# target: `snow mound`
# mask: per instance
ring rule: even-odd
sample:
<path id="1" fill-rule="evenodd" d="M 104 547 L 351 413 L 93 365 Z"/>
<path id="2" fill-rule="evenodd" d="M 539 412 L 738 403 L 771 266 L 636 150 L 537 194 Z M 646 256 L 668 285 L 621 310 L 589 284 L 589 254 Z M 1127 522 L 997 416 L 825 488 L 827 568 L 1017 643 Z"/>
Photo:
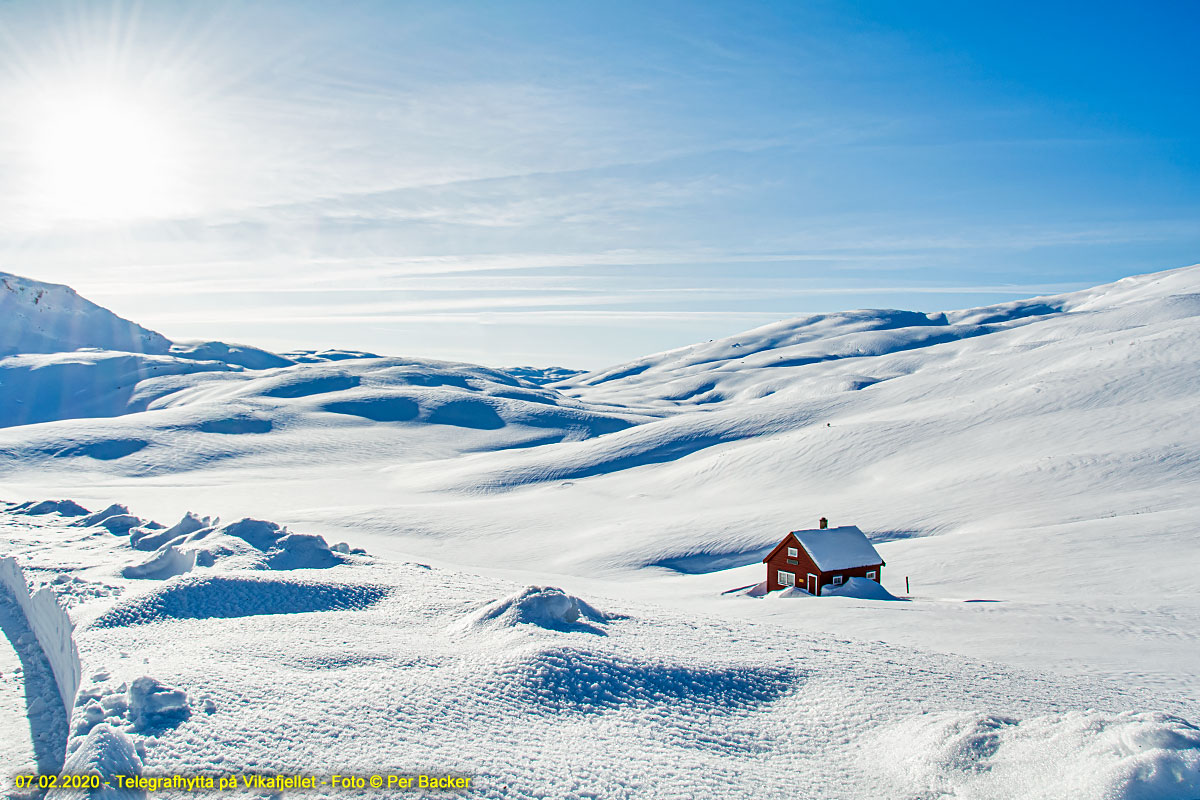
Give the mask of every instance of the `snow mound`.
<path id="1" fill-rule="evenodd" d="M 148 549 L 155 543 L 160 543 L 153 556 L 143 563 L 122 568 L 122 576 L 129 578 L 165 579 L 188 572 L 198 566 L 211 567 L 219 563 L 226 568 L 265 570 L 325 569 L 354 561 L 351 556 L 366 554 L 360 549 L 352 549 L 343 543 L 331 548 L 322 536 L 291 532 L 276 523 L 246 518 L 217 529 L 213 520 L 197 518 L 189 512 L 180 523 L 168 530 L 146 535 L 139 534 L 137 540 L 130 543 L 137 549 Z"/>
<path id="2" fill-rule="evenodd" d="M 803 588 L 793 586 L 777 591 L 764 593 L 763 597 L 781 599 L 810 598 L 814 596 Z"/>
<path id="3" fill-rule="evenodd" d="M 585 602 L 554 587 L 530 586 L 514 594 L 491 603 L 476 613 L 471 620 L 472 624 L 511 628 L 523 623 L 556 630 L 600 630 L 587 623 L 605 623 L 608 617 Z"/>
<path id="4" fill-rule="evenodd" d="M 97 523 L 97 527 L 101 527 L 116 535 L 126 535 L 131 530 L 138 527 L 145 527 L 144 521 L 135 515 L 129 514 L 121 514 L 108 517 Z"/>
<path id="5" fill-rule="evenodd" d="M 211 556 L 213 563 L 224 555 L 248 554 L 250 559 L 243 559 L 239 566 L 254 568 L 282 570 L 328 568 L 347 562 L 343 554 L 334 552 L 320 535 L 293 533 L 273 522 L 247 518 L 215 530 L 200 548 Z M 257 552 L 248 552 L 232 539 L 247 543 Z M 187 542 L 192 537 L 184 537 Z M 190 536 L 200 537 L 199 533 Z"/>
<path id="6" fill-rule="evenodd" d="M 740 587 L 722 592 L 723 595 L 742 596 L 756 598 L 760 598 L 768 595 L 768 581 L 763 581 L 753 585 Z"/>
<path id="7" fill-rule="evenodd" d="M 900 789 L 909 796 L 939 796 L 970 797 L 985 800 L 1019 797 L 1037 800 L 1066 797 L 1094 800 L 1192 800 L 1200 795 L 1200 730 L 1183 719 L 1159 713 L 1133 712 L 1114 714 L 1075 711 L 1020 720 L 988 714 L 934 715 L 910 721 L 887 731 L 880 741 L 865 747 L 875 765 L 893 769 Z"/>
<path id="8" fill-rule="evenodd" d="M 199 551 L 195 550 L 186 551 L 170 545 L 166 545 L 155 552 L 151 558 L 139 564 L 126 566 L 121 571 L 122 577 L 133 579 L 144 579 L 163 580 L 190 572 L 198 566 Z"/>
<path id="9" fill-rule="evenodd" d="M 92 627 L 105 628 L 138 625 L 164 620 L 178 619 L 237 618 L 251 616 L 365 609 L 387 597 L 387 587 L 374 585 L 259 576 L 226 576 L 189 574 L 172 579 L 150 592 L 122 602 L 101 615 L 92 623 Z"/>
<path id="10" fill-rule="evenodd" d="M 45 515 L 53 513 L 57 513 L 63 516 L 79 516 L 88 514 L 88 510 L 72 500 L 47 500 L 38 502 L 30 501 L 18 504 L 8 510 L 12 513 L 17 513 L 29 515 Z"/>
<path id="11" fill-rule="evenodd" d="M 851 577 L 841 586 L 826 585 L 821 588 L 821 597 L 848 597 L 872 600 L 897 600 L 901 599 L 892 595 L 877 582 L 866 578 Z"/>
<path id="12" fill-rule="evenodd" d="M 144 798 L 145 792 L 138 790 L 119 790 L 116 775 L 134 776 L 141 775 L 142 762 L 137 753 L 133 739 L 121 730 L 104 723 L 94 726 L 80 745 L 66 761 L 63 770 L 63 774 L 74 775 L 99 775 L 103 781 L 111 781 L 112 787 L 101 786 L 100 790 L 54 789 L 46 795 L 51 800 L 65 800 L 69 798 L 104 798 L 110 800 Z"/>
<path id="13" fill-rule="evenodd" d="M 120 504 L 112 504 L 104 509 L 90 514 L 75 521 L 71 524 L 75 525 L 88 527 L 96 525 L 111 517 L 131 514 L 127 506 Z"/>
<path id="14" fill-rule="evenodd" d="M 589 714 L 622 707 L 695 705 L 704 707 L 707 714 L 753 709 L 775 701 L 798 685 L 799 676 L 793 671 L 781 668 L 674 664 L 576 648 L 556 648 L 536 652 L 502 668 L 500 673 L 509 691 L 541 713 L 556 714 L 566 712 Z"/>
<path id="15" fill-rule="evenodd" d="M 130 531 L 130 545 L 139 550 L 154 550 L 175 539 L 204 529 L 213 527 L 219 523 L 219 519 L 207 517 L 201 517 L 189 511 L 175 525 L 165 529 L 135 528 Z"/>
<path id="16" fill-rule="evenodd" d="M 200 519 L 188 514 L 175 528 L 182 530 L 191 529 L 188 533 L 166 539 L 168 531 L 149 536 L 139 536 L 133 547 L 146 550 L 155 542 L 162 542 L 153 556 L 142 564 L 126 567 L 120 573 L 127 578 L 168 578 L 191 570 L 197 566 L 214 566 L 219 563 L 231 569 L 258 570 L 323 570 L 353 561 L 350 555 L 361 555 L 365 552 L 347 547 L 332 549 L 321 536 L 310 534 L 295 534 L 278 524 L 260 519 L 247 518 L 215 529 L 208 518 Z"/>
<path id="17" fill-rule="evenodd" d="M 191 715 L 186 692 L 182 690 L 169 687 L 157 680 L 147 676 L 143 676 L 133 680 L 129 687 L 127 703 L 130 719 L 136 729 L 141 730 L 163 727 L 183 720 Z"/>
<path id="18" fill-rule="evenodd" d="M 290 366 L 296 362 L 288 358 L 255 347 L 244 345 L 235 345 L 214 341 L 208 342 L 181 342 L 170 345 L 169 354 L 182 358 L 203 361 L 217 361 L 240 366 L 253 370 L 259 370 Z"/>

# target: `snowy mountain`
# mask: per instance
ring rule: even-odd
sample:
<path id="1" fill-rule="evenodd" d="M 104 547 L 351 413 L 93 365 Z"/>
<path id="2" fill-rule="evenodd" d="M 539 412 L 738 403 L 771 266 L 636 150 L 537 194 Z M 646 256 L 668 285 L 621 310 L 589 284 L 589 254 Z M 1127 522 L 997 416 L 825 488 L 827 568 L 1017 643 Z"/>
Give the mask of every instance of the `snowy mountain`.
<path id="1" fill-rule="evenodd" d="M 941 313 L 865 310 L 802 317 L 590 373 L 474 365 L 338 351 L 279 354 L 217 343 L 180 347 L 122 320 L 132 351 L 104 338 L 118 320 L 66 290 L 50 312 L 92 321 L 48 324 L 41 349 L 0 359 L 0 480 L 8 500 L 72 499 L 0 510 L 0 532 L 31 580 L 54 586 L 80 627 L 71 639 L 87 672 L 60 722 L 65 751 L 81 765 L 100 752 L 121 752 L 149 772 L 209 768 L 212 741 L 238 742 L 220 753 L 231 767 L 296 770 L 317 760 L 351 772 L 415 767 L 392 754 L 410 753 L 426 767 L 481 775 L 477 797 L 698 796 L 1192 798 L 1200 794 L 1200 684 L 1195 671 L 1200 609 L 1194 586 L 1200 491 L 1200 266 L 1057 296 Z M 763 578 L 762 556 L 790 530 L 812 527 L 819 516 L 864 530 L 886 562 L 882 584 L 902 601 L 746 593 Z M 170 529 L 118 508 L 82 515 L 115 502 L 169 522 L 200 503 L 233 525 L 188 516 Z M 178 656 L 131 660 L 148 634 L 175 642 Z M 286 712 L 263 719 L 264 702 L 284 692 Z M 144 721 L 149 696 L 167 720 L 155 728 Z M 243 642 L 269 642 L 270 658 Z M 657 791 L 669 765 L 672 791 Z M 581 779 L 579 764 L 604 765 Z"/>
<path id="2" fill-rule="evenodd" d="M 0 356 L 22 353 L 51 353 L 71 351 L 81 348 L 93 348 L 133 353 L 164 354 L 172 343 L 161 335 L 130 322 L 81 297 L 70 287 L 31 280 L 0 271 Z"/>

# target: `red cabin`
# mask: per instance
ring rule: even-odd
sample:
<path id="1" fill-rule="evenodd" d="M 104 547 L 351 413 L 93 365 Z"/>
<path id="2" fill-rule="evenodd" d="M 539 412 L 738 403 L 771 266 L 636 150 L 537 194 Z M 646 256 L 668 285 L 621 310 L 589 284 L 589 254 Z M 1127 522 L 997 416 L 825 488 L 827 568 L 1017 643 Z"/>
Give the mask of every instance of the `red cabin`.
<path id="1" fill-rule="evenodd" d="M 790 532 L 763 560 L 767 567 L 767 590 L 771 591 L 795 586 L 819 596 L 821 587 L 828 585 L 841 586 L 848 578 L 859 577 L 880 582 L 882 568 L 886 564 L 861 530 L 854 526 L 826 528 L 826 520 L 822 517 L 820 529 Z"/>

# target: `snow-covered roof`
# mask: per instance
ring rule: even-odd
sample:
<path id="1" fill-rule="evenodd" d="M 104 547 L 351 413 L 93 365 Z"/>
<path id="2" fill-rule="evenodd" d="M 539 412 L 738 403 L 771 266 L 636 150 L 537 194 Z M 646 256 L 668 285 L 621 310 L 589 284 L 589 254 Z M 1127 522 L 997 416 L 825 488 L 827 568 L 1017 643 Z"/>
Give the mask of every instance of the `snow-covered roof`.
<path id="1" fill-rule="evenodd" d="M 795 531 L 790 533 L 806 550 L 821 571 L 844 569 L 881 564 L 883 560 L 861 530 L 855 526 L 842 526 L 836 528 Z"/>

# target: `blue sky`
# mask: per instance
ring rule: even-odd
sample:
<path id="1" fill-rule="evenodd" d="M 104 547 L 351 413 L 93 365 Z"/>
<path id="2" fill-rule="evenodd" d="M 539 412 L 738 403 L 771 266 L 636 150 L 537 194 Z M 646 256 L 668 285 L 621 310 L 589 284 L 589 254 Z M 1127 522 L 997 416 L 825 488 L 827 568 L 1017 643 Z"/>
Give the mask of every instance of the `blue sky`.
<path id="1" fill-rule="evenodd" d="M 502 365 L 524 363 L 593 367 L 811 312 L 871 306 L 941 310 L 1076 288 L 1200 261 L 1200 73 L 1194 56 L 1200 10 L 1194 3 L 1085 4 L 835 3 L 285 3 L 0 3 L 0 269 L 72 285 L 96 301 L 174 338 L 220 338 L 280 349 L 338 346 Z"/>

